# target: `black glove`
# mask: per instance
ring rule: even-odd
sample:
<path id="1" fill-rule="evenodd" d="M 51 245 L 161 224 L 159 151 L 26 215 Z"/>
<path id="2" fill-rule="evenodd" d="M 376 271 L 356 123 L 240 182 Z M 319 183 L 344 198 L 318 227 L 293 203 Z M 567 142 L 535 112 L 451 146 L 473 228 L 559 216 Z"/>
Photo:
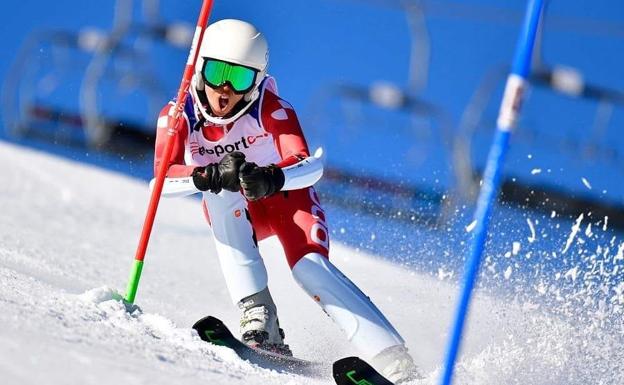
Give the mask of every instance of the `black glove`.
<path id="1" fill-rule="evenodd" d="M 235 151 L 224 156 L 222 160 L 219 163 L 218 169 L 221 179 L 221 187 L 227 191 L 238 192 L 240 189 L 239 171 L 241 167 L 245 162 L 245 156 L 242 152 Z"/>
<path id="2" fill-rule="evenodd" d="M 280 168 L 274 164 L 264 167 L 258 167 L 255 163 L 245 162 L 242 166 L 239 172 L 240 184 L 243 190 L 244 195 L 250 200 L 254 201 L 273 194 L 279 191 L 283 187 L 285 180 L 284 174 Z"/>
<path id="3" fill-rule="evenodd" d="M 211 163 L 206 166 L 200 167 L 196 167 L 193 171 L 191 175 L 193 179 L 193 182 L 197 189 L 201 191 L 207 191 L 209 190 L 213 193 L 218 194 L 222 189 L 222 184 L 220 175 L 217 163 Z"/>

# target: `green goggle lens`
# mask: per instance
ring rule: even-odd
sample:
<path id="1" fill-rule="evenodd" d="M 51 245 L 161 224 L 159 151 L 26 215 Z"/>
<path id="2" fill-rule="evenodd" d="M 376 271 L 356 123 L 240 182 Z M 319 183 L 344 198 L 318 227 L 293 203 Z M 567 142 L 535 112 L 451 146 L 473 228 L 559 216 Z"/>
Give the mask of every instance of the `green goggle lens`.
<path id="1" fill-rule="evenodd" d="M 245 93 L 251 90 L 255 82 L 257 71 L 254 69 L 217 60 L 207 59 L 202 70 L 202 75 L 207 84 L 212 87 L 218 87 L 229 82 L 233 90 L 237 93 Z"/>

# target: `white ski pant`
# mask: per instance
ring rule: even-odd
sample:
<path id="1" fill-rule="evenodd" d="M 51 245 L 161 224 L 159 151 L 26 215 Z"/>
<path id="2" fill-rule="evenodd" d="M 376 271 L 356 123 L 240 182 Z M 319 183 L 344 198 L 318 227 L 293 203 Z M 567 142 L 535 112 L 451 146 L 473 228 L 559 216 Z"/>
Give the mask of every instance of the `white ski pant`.
<path id="1" fill-rule="evenodd" d="M 211 226 L 222 271 L 232 300 L 234 305 L 244 298 L 259 292 L 267 287 L 268 280 L 266 268 L 258 250 L 257 243 L 254 238 L 254 233 L 247 209 L 246 201 L 239 192 L 230 192 L 225 190 L 218 194 L 208 192 L 202 193 L 211 219 Z"/>
<path id="2" fill-rule="evenodd" d="M 343 331 L 348 339 L 362 354 L 366 359 L 370 359 L 385 349 L 394 346 L 404 344 L 404 340 L 380 311 L 367 296 L 326 258 L 316 253 L 311 253 L 306 255 L 293 267 L 292 272 L 296 281 L 322 308 Z"/>
<path id="3" fill-rule="evenodd" d="M 292 268 L 293 277 L 302 289 L 317 302 L 346 335 L 348 340 L 361 352 L 365 359 L 370 359 L 388 347 L 404 344 L 403 339 L 369 298 L 325 257 L 317 253 L 309 253 L 302 257 Z M 221 268 L 232 300 L 235 304 L 244 298 L 259 292 L 267 287 L 267 271 L 259 252 L 247 209 L 247 202 L 240 193 L 223 191 L 219 194 L 203 193 L 211 220 L 211 224 Z"/>

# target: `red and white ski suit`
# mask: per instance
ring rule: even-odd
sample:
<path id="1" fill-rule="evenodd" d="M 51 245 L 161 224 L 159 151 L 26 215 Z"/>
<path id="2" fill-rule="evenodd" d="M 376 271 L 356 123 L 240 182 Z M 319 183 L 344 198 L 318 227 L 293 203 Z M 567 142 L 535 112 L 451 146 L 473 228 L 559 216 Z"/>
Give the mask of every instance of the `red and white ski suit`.
<path id="1" fill-rule="evenodd" d="M 404 344 L 403 339 L 370 300 L 328 260 L 329 239 L 325 216 L 313 187 L 306 184 L 305 188 L 279 192 L 258 201 L 247 201 L 240 192 L 222 191 L 218 194 L 204 191 L 202 204 L 213 233 L 218 256 L 228 289 L 234 303 L 261 291 L 267 287 L 267 272 L 257 247 L 257 241 L 276 234 L 282 244 L 294 278 L 299 284 L 347 334 L 347 338 L 361 351 L 364 357 L 370 358 L 389 347 Z M 260 86 L 259 97 L 242 116 L 226 126 L 207 124 L 197 118 L 202 115 L 196 110 L 192 94 L 185 107 L 184 122 L 177 133 L 167 177 L 189 177 L 195 167 L 219 162 L 225 154 L 235 151 L 244 152 L 247 160 L 263 167 L 272 163 L 284 168 L 310 156 L 309 150 L 293 107 L 277 95 L 277 88 L 272 77 L 266 77 Z M 161 161 L 167 137 L 167 119 L 172 104 L 163 108 L 158 123 L 155 157 L 155 171 Z"/>

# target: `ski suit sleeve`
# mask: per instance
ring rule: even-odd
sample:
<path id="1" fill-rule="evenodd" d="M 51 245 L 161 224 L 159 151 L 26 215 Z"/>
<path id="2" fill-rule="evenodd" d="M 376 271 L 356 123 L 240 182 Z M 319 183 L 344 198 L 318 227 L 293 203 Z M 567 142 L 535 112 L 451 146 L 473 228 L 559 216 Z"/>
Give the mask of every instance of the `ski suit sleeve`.
<path id="1" fill-rule="evenodd" d="M 323 167 L 321 161 L 315 158 L 311 158 L 308 147 L 296 114 L 292 106 L 272 92 L 267 90 L 264 96 L 262 110 L 262 123 L 265 128 L 273 137 L 275 146 L 282 160 L 276 164 L 282 171 L 284 180 L 281 190 L 292 190 L 304 188 L 314 185 L 319 180 L 323 173 Z"/>
<path id="2" fill-rule="evenodd" d="M 166 176 L 169 177 L 186 177 L 191 175 L 195 166 L 186 165 L 184 160 L 185 144 L 189 130 L 187 119 L 182 119 L 173 146 L 171 157 L 169 161 L 170 164 Z M 154 168 L 154 175 L 156 175 L 160 164 L 163 160 L 165 148 L 168 139 L 167 133 L 170 109 L 173 108 L 173 104 L 168 104 L 160 112 L 158 121 L 155 145 Z"/>
<path id="3" fill-rule="evenodd" d="M 296 113 L 291 105 L 267 89 L 263 98 L 262 115 L 262 123 L 266 131 L 272 134 L 275 146 L 282 160 L 276 164 L 278 167 L 283 168 L 294 164 L 310 156 L 309 150 L 299 122 Z"/>

